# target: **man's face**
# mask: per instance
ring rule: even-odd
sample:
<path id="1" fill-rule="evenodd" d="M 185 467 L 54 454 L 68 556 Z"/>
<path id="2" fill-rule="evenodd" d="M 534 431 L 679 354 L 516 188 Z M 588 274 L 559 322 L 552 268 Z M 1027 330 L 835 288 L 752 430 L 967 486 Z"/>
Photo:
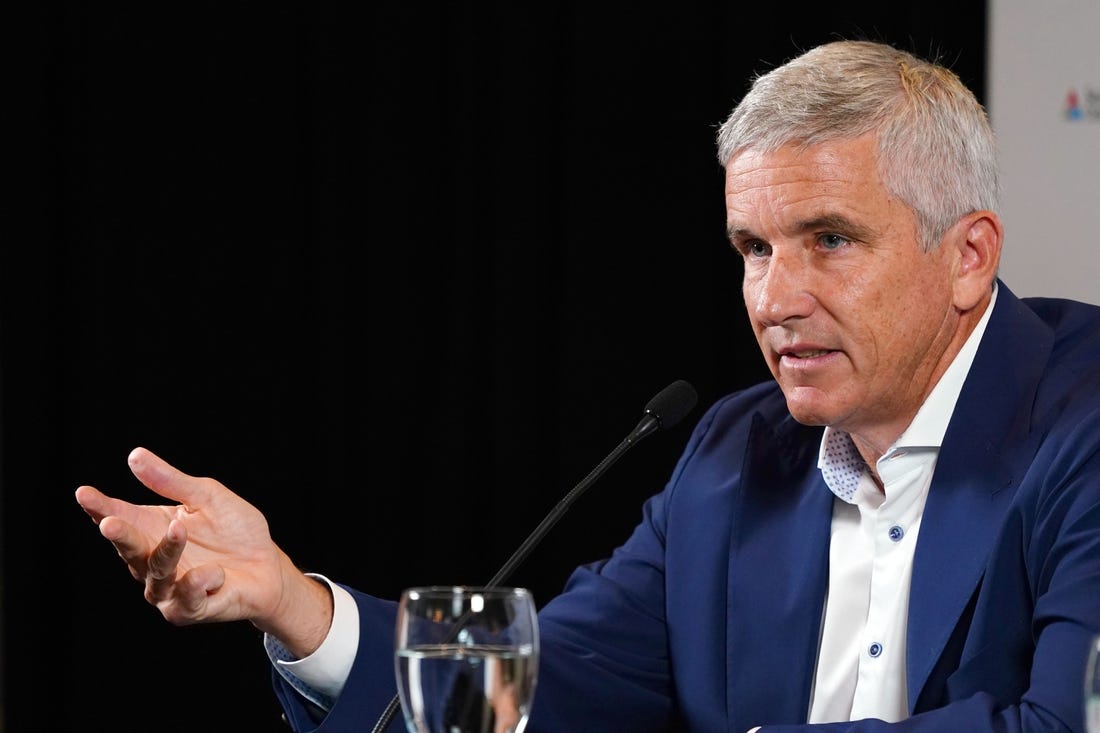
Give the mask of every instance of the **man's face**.
<path id="1" fill-rule="evenodd" d="M 790 145 L 768 155 L 746 150 L 732 159 L 726 167 L 725 198 L 730 243 L 744 256 L 743 293 L 749 317 L 767 363 L 783 391 L 792 415 L 802 423 L 832 425 L 887 446 L 904 430 L 954 354 L 946 354 L 960 322 L 951 300 L 956 261 L 947 245 L 925 254 L 918 245 L 915 213 L 885 190 L 877 175 L 873 135 L 856 139 L 825 143 L 801 151 Z"/>

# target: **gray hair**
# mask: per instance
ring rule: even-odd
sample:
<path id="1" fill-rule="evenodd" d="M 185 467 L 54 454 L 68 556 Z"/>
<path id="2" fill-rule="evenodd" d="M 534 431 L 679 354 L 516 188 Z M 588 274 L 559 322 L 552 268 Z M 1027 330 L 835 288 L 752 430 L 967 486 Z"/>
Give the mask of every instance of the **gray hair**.
<path id="1" fill-rule="evenodd" d="M 979 210 L 996 210 L 998 199 L 996 143 L 986 112 L 970 90 L 948 68 L 876 41 L 837 41 L 818 46 L 754 80 L 749 91 L 718 130 L 718 160 L 724 167 L 735 154 L 750 148 L 767 154 L 787 144 L 808 145 L 878 133 L 878 172 L 887 190 L 915 211 L 921 244 L 927 251 L 936 248 L 947 230 L 965 214 Z"/>

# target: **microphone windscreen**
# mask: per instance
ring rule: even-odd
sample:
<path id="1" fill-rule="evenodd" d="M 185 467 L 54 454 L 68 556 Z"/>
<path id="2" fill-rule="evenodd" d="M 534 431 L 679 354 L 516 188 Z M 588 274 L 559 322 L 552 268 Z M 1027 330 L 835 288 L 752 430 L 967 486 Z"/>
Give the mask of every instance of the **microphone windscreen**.
<path id="1" fill-rule="evenodd" d="M 652 415 L 658 421 L 660 429 L 666 429 L 675 425 L 689 413 L 695 405 L 697 400 L 697 393 L 691 384 L 683 380 L 678 380 L 666 387 L 650 400 L 645 409 L 646 414 Z"/>

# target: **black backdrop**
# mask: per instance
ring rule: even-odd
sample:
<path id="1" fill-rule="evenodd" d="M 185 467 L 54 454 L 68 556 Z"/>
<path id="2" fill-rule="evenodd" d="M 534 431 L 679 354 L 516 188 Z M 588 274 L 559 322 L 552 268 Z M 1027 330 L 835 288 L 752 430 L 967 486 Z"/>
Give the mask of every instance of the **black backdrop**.
<path id="1" fill-rule="evenodd" d="M 714 158 L 714 129 L 745 89 L 748 76 L 834 35 L 885 39 L 917 52 L 938 53 L 983 97 L 985 5 L 936 0 L 921 5 L 853 2 L 753 7 L 727 2 L 636 5 L 611 3 L 348 5 L 270 3 L 136 4 L 128 9 L 73 3 L 31 9 L 9 31 L 27 41 L 15 79 L 19 173 L 7 207 L 13 223 L 2 249 L 3 701 L 8 731 L 282 731 L 258 634 L 247 624 L 174 628 L 163 621 L 71 496 L 82 482 L 139 502 L 153 499 L 126 470 L 126 454 L 145 445 L 190 473 L 217 476 L 267 513 L 273 535 L 302 567 L 386 596 L 418 583 L 477 583 L 488 579 L 547 511 L 633 428 L 650 396 L 676 378 L 692 381 L 701 399 L 688 424 L 718 395 L 766 377 L 739 300 L 740 263 L 724 242 L 720 170 Z M 606 555 L 639 519 L 642 500 L 662 486 L 691 427 L 687 424 L 651 438 L 624 458 L 572 509 L 512 580 L 546 601 L 576 564 Z"/>

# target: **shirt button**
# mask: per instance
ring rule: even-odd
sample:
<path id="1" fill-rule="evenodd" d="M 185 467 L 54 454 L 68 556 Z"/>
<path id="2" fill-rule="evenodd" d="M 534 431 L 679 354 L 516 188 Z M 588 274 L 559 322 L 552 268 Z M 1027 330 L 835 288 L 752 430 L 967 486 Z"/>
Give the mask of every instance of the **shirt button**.
<path id="1" fill-rule="evenodd" d="M 869 646 L 868 651 L 869 655 L 874 658 L 878 657 L 882 652 L 883 648 L 881 644 L 876 641 Z"/>
<path id="2" fill-rule="evenodd" d="M 889 538 L 894 542 L 899 542 L 904 536 L 904 531 L 902 527 L 898 525 L 894 525 L 889 528 L 888 533 Z"/>

